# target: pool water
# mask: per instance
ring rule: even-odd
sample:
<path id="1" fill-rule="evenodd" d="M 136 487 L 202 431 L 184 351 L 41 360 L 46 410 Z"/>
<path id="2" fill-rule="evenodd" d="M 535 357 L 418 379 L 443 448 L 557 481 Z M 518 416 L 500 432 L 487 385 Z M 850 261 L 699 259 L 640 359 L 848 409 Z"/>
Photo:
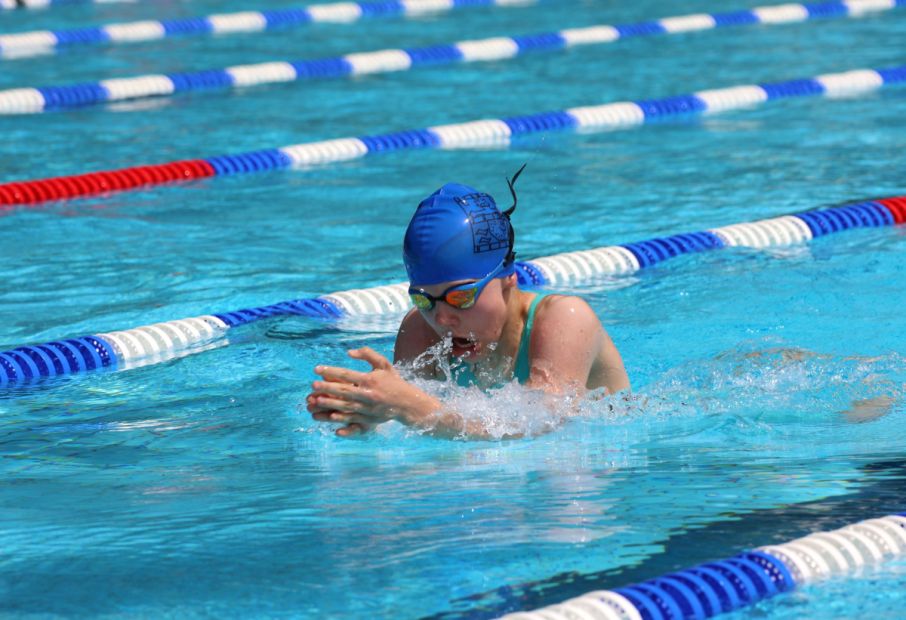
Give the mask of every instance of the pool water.
<path id="1" fill-rule="evenodd" d="M 900 258 L 906 250 L 906 229 L 890 228 L 844 232 L 798 247 L 764 250 L 731 249 L 674 259 L 628 277 L 603 279 L 557 290 L 585 296 L 624 355 L 634 396 L 584 403 L 578 415 L 549 432 L 511 441 L 438 440 L 390 423 L 364 439 L 342 440 L 301 408 L 318 363 L 346 364 L 345 350 L 366 344 L 390 355 L 398 317 L 327 323 L 294 316 L 238 327 L 209 351 L 124 372 L 86 375 L 7 390 L 0 397 L 0 612 L 7 617 L 154 617 L 483 618 L 554 603 L 593 589 L 614 588 L 751 548 L 904 510 L 906 355 Z M 401 235 L 417 201 L 449 179 L 507 197 L 505 178 L 527 161 L 514 220 L 520 260 L 770 217 L 847 200 L 904 193 L 899 158 L 906 145 L 906 89 L 895 87 L 857 98 L 783 100 L 754 109 L 604 133 L 554 133 L 517 140 L 507 149 L 394 153 L 329 167 L 238 176 L 0 213 L 0 349 L 401 281 Z M 906 13 L 892 11 L 873 16 L 634 39 L 564 52 L 356 79 L 275 85 L 0 119 L 0 183 L 466 121 L 900 64 Z M 415 20 L 385 19 L 251 35 L 175 39 L 3 61 L 0 88 L 38 86 L 429 44 L 752 7 L 690 0 L 668 3 L 564 0 L 517 8 L 477 8 Z M 900 617 L 906 560 L 897 560 L 738 611 L 732 618 Z M 78 5 L 4 13 L 3 32 L 293 6 L 298 3 L 229 1 Z M 469 414 L 530 429 L 551 415 L 531 394 L 512 384 L 489 396 L 438 385 Z"/>

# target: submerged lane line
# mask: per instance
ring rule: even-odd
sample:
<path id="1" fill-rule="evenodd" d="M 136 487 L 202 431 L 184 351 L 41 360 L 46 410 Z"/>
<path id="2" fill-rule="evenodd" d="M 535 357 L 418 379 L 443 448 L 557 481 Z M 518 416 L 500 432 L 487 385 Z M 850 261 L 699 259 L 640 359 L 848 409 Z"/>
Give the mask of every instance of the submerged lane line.
<path id="1" fill-rule="evenodd" d="M 817 532 L 785 543 L 768 545 L 741 553 L 731 558 L 711 562 L 617 589 L 593 591 L 561 603 L 532 611 L 507 614 L 501 620 L 546 620 L 550 618 L 600 618 L 627 619 L 658 618 L 707 618 L 753 605 L 764 599 L 799 588 L 824 578 L 906 555 L 906 513 L 861 521 L 830 532 Z"/>
<path id="2" fill-rule="evenodd" d="M 265 306 L 164 322 L 125 330 L 103 333 L 0 351 L 0 388 L 32 383 L 39 379 L 100 370 L 122 370 L 153 364 L 227 344 L 223 337 L 230 328 L 266 318 L 295 315 L 327 320 L 402 312 L 410 308 L 406 282 L 363 289 L 341 291 L 315 298 L 291 300 Z M 854 228 L 892 226 L 906 223 L 906 195 L 852 203 L 757 221 L 629 243 L 555 255 L 516 263 L 516 271 L 521 287 L 539 287 L 579 283 L 603 276 L 627 275 L 677 256 L 729 247 L 766 248 L 804 243 L 818 237 Z"/>
<path id="3" fill-rule="evenodd" d="M 876 90 L 883 86 L 906 81 L 906 65 L 881 69 L 861 69 L 790 81 L 730 87 L 659 99 L 621 102 L 496 119 L 488 119 L 370 136 L 342 138 L 223 156 L 73 175 L 0 184 L 0 206 L 32 205 L 58 200 L 86 197 L 217 176 L 308 166 L 353 160 L 372 154 L 395 150 L 434 148 L 465 148 L 508 143 L 512 136 L 543 132 L 565 130 L 619 129 L 682 115 L 710 114 L 755 106 L 771 100 L 822 95 L 829 97 L 853 96 Z"/>
<path id="4" fill-rule="evenodd" d="M 220 35 L 242 33 L 259 33 L 269 30 L 295 28 L 314 23 L 349 24 L 366 18 L 399 16 L 412 17 L 482 6 L 514 7 L 534 4 L 538 0 L 381 0 L 358 2 L 338 2 L 260 11 L 245 11 L 177 19 L 136 21 L 65 30 L 46 30 L 0 35 L 0 58 L 17 59 L 52 53 L 56 48 L 89 45 L 108 45 L 158 40 L 170 37 L 200 35 Z M 0 0 L 0 2 L 10 2 L 15 0 Z"/>
<path id="5" fill-rule="evenodd" d="M 196 90 L 226 90 L 260 85 L 319 79 L 341 79 L 363 75 L 406 71 L 414 68 L 481 61 L 500 61 L 529 53 L 550 52 L 583 45 L 600 45 L 631 37 L 684 33 L 722 27 L 760 24 L 769 25 L 835 17 L 859 17 L 867 13 L 889 10 L 906 4 L 906 0 L 845 0 L 806 5 L 792 4 L 757 7 L 753 9 L 728 13 L 675 16 L 649 22 L 615 26 L 601 25 L 510 37 L 499 37 L 404 49 L 388 49 L 313 60 L 277 61 L 198 71 L 166 74 L 151 74 L 70 85 L 17 88 L 0 91 L 0 114 L 26 114 L 79 107 L 110 102 L 168 96 Z"/>

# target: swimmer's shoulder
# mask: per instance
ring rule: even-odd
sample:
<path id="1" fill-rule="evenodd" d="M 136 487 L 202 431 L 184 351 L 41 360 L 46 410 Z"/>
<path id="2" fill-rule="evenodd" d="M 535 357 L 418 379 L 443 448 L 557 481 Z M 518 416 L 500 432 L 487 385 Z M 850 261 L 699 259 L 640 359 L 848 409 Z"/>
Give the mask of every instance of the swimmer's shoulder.
<path id="1" fill-rule="evenodd" d="M 586 373 L 585 386 L 588 390 L 604 387 L 612 394 L 631 387 L 620 354 L 595 312 L 585 300 L 580 297 L 567 295 L 553 295 L 539 302 L 536 318 L 536 327 L 533 331 L 531 349 L 533 359 L 547 359 L 557 367 L 567 368 L 579 363 L 578 377 Z"/>
<path id="2" fill-rule="evenodd" d="M 584 331 L 596 331 L 602 329 L 601 323 L 595 312 L 583 298 L 571 295 L 551 294 L 545 296 L 537 305 L 535 319 L 535 326 L 543 330 L 559 331 L 565 329 L 573 330 L 578 329 Z"/>

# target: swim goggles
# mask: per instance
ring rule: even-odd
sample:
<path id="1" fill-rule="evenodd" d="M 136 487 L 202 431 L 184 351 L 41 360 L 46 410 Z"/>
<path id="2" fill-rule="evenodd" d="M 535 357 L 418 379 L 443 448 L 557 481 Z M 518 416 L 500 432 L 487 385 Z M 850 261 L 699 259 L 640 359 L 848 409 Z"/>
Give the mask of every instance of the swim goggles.
<path id="1" fill-rule="evenodd" d="M 481 293 L 488 283 L 495 278 L 503 271 L 506 264 L 505 258 L 493 271 L 479 281 L 452 286 L 436 297 L 419 288 L 410 287 L 408 293 L 413 304 L 418 310 L 427 311 L 433 309 L 438 301 L 443 301 L 454 308 L 465 309 L 472 307 L 476 302 Z"/>

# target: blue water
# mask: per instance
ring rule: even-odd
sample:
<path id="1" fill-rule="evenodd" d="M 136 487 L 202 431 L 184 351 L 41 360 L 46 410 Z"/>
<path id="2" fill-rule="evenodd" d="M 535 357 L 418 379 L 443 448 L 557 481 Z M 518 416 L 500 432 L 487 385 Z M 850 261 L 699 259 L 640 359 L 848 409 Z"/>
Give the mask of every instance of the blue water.
<path id="1" fill-rule="evenodd" d="M 345 349 L 366 344 L 390 354 L 397 317 L 332 325 L 295 317 L 239 327 L 210 351 L 126 372 L 91 375 L 5 392 L 0 403 L 0 609 L 5 617 L 487 617 L 552 603 L 597 588 L 613 588 L 750 548 L 906 509 L 903 440 L 906 342 L 900 260 L 906 249 L 906 230 L 889 228 L 841 233 L 798 248 L 724 251 L 675 259 L 630 277 L 601 280 L 566 290 L 588 298 L 621 351 L 634 386 L 634 400 L 585 404 L 579 416 L 549 433 L 517 441 L 481 442 L 434 440 L 391 424 L 362 440 L 339 440 L 300 408 L 317 363 L 345 363 Z M 506 197 L 505 177 L 527 160 L 515 221 L 520 259 L 760 219 L 846 200 L 904 193 L 900 157 L 906 146 L 906 89 L 893 87 L 858 99 L 781 101 L 750 110 L 607 133 L 540 135 L 498 150 L 396 153 L 324 168 L 243 176 L 10 211 L 0 215 L 0 349 L 403 280 L 399 240 L 416 201 L 453 178 Z M 899 64 L 906 14 L 901 10 L 857 20 L 834 20 L 632 40 L 560 53 L 340 81 L 289 84 L 0 119 L 0 182 L 243 151 L 433 125 Z M 748 7 L 703 1 L 618 3 L 565 0 L 526 8 L 476 9 L 414 21 L 382 20 L 256 35 L 189 39 L 88 49 L 2 63 L 0 88 L 37 86 L 535 32 L 600 23 L 627 23 L 673 15 Z M 899 560 L 737 612 L 736 618 L 900 617 L 906 563 Z M 68 6 L 3 14 L 5 32 L 288 6 L 294 2 L 243 3 L 236 0 Z M 452 394 L 471 415 L 517 424 L 551 415 L 517 386 L 495 394 Z"/>

